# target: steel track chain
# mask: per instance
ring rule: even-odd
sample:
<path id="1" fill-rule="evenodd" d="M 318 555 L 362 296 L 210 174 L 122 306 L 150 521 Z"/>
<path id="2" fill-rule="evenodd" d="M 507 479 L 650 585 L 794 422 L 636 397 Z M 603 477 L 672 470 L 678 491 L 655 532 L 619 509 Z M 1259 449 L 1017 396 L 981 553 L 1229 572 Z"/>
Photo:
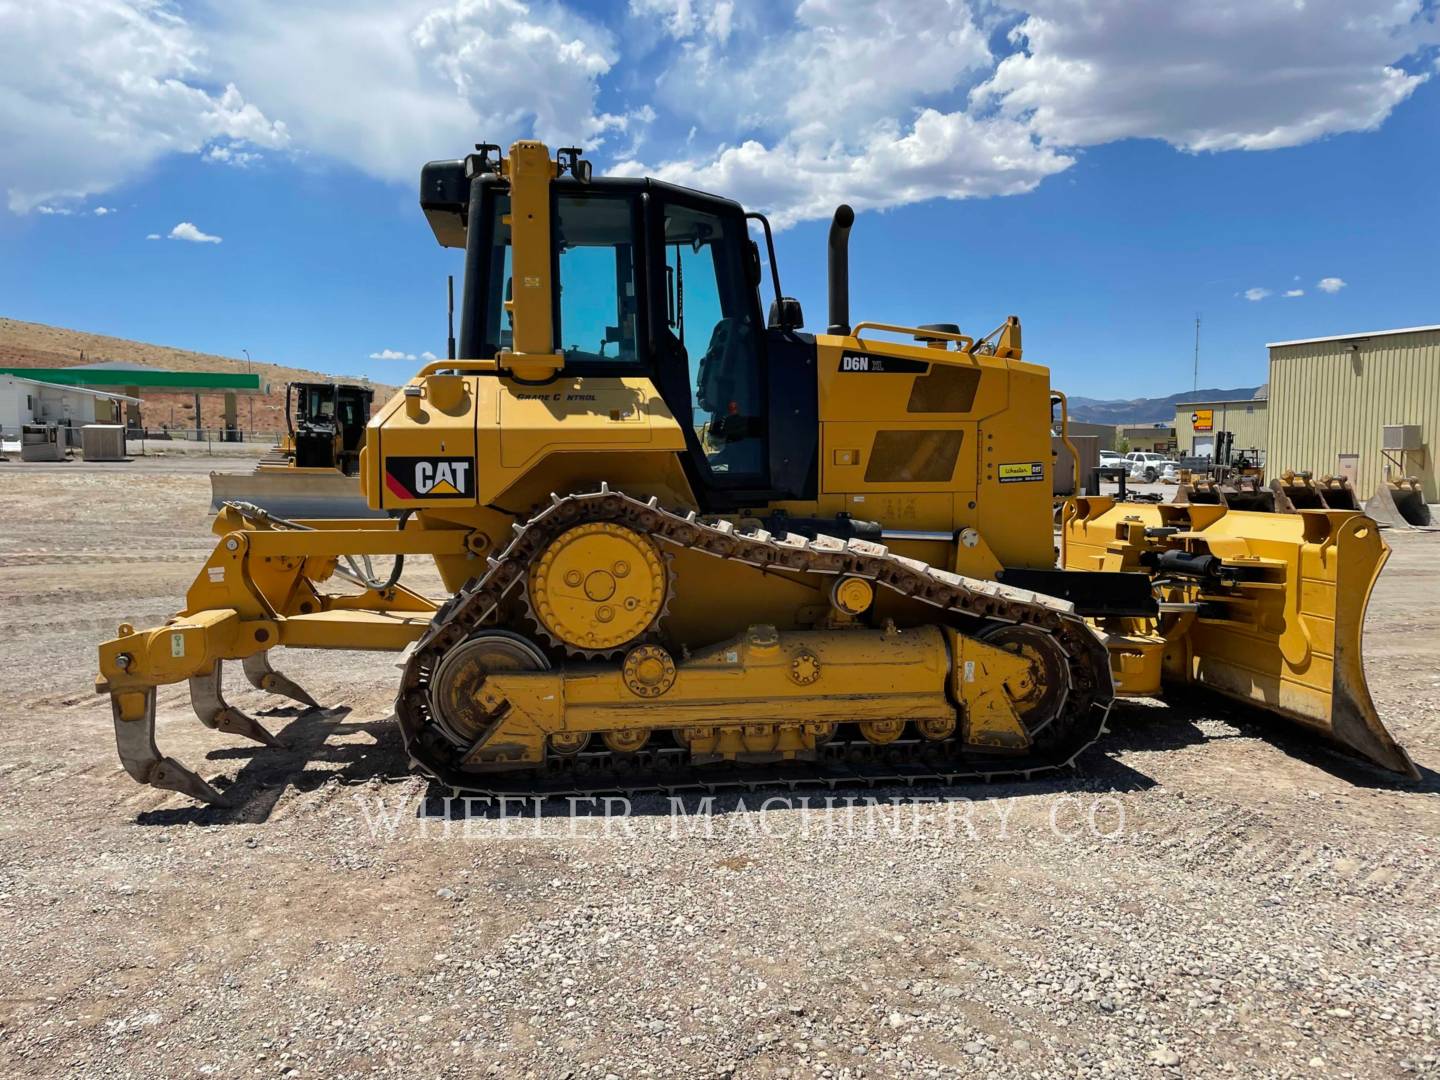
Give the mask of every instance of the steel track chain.
<path id="1" fill-rule="evenodd" d="M 424 772 L 456 792 L 589 797 L 615 793 L 662 792 L 779 786 L 898 786 L 1024 777 L 1066 767 L 1102 734 L 1114 695 L 1107 650 L 1068 601 L 953 573 L 893 553 L 875 542 L 740 530 L 728 520 L 706 521 L 694 512 L 680 514 L 661 507 L 656 498 L 642 501 L 603 486 L 598 492 L 556 496 L 522 525 L 517 523 L 508 546 L 488 560 L 487 571 L 467 584 L 438 610 L 406 661 L 395 709 L 411 760 Z M 625 525 L 672 547 L 688 549 L 770 571 L 855 576 L 938 609 L 945 619 L 1029 626 L 1051 634 L 1069 661 L 1073 684 L 1062 715 L 1037 736 L 1032 752 L 1020 758 L 963 751 L 956 739 L 938 743 L 902 740 L 880 747 L 862 741 L 826 744 L 817 762 L 780 762 L 773 765 L 684 766 L 685 750 L 553 755 L 547 765 L 506 774 L 464 772 L 457 763 L 469 752 L 443 739 L 431 716 L 430 680 L 442 655 L 490 621 L 548 543 L 568 528 L 597 520 Z"/>

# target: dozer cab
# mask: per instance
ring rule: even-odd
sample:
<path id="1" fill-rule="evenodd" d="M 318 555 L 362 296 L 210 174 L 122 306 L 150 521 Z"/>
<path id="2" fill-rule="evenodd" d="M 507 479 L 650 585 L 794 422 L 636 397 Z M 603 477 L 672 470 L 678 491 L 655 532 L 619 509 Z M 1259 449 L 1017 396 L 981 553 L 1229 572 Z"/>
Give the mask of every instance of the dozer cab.
<path id="1" fill-rule="evenodd" d="M 431 362 L 371 419 L 358 471 L 367 504 L 386 519 L 291 521 L 247 504 L 225 505 L 214 523 L 219 543 L 173 620 L 148 631 L 126 626 L 100 649 L 99 689 L 110 696 L 121 761 L 136 780 L 214 801 L 221 793 L 154 743 L 155 686 L 187 680 L 202 723 L 266 742 L 271 734 L 222 698 L 222 663 L 237 659 L 254 685 L 307 702 L 312 699 L 269 664 L 274 647 L 405 650 L 394 713 L 413 763 L 448 788 L 477 791 L 573 794 L 776 782 L 841 784 L 1022 776 L 1063 767 L 1101 735 L 1115 697 L 1207 686 L 1299 723 L 1394 772 L 1415 773 L 1380 721 L 1364 683 L 1359 641 L 1366 601 L 1387 549 L 1361 513 L 1244 514 L 1219 506 L 1131 506 L 1092 496 L 1066 504 L 1058 567 L 1052 521 L 1051 411 L 1065 407 L 1045 368 L 1023 360 L 1018 318 L 978 338 L 945 323 L 912 328 L 849 318 L 847 243 L 854 213 L 840 206 L 830 229 L 828 329 L 811 335 L 782 289 L 767 221 L 732 201 L 648 179 L 594 178 L 578 152 L 522 142 L 423 167 L 420 202 L 439 243 L 466 253 L 459 359 Z M 448 595 L 425 598 L 400 582 L 403 556 L 433 556 Z M 400 557 L 384 581 L 356 568 L 368 556 Z M 753 234 L 769 245 L 769 316 L 761 309 L 762 263 Z"/>
<path id="2" fill-rule="evenodd" d="M 286 406 L 287 426 L 294 464 L 301 468 L 333 468 L 348 476 L 358 473 L 360 451 L 363 446 L 366 426 L 370 416 L 374 392 L 370 387 L 351 384 L 302 382 L 288 384 Z"/>
<path id="3" fill-rule="evenodd" d="M 212 509 L 219 511 L 227 502 L 244 501 L 284 518 L 345 518 L 371 515 L 356 478 L 375 391 L 370 386 L 333 382 L 296 382 L 287 384 L 285 409 L 287 436 L 247 474 L 211 473 Z"/>

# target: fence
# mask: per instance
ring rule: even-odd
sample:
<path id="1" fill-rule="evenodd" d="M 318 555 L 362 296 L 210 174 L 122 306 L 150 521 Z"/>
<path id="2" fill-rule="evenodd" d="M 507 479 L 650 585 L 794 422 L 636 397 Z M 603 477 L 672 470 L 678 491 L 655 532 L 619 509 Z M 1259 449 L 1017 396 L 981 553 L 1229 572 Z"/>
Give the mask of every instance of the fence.
<path id="1" fill-rule="evenodd" d="M 278 445 L 284 434 L 278 431 L 249 431 L 220 428 L 163 428 L 157 429 L 125 428 L 126 453 L 144 454 L 162 450 L 169 444 L 178 452 L 214 454 L 220 452 L 267 448 Z M 59 445 L 78 451 L 81 447 L 82 425 L 55 424 Z M 22 428 L 0 426 L 0 452 L 16 453 L 20 449 Z"/>

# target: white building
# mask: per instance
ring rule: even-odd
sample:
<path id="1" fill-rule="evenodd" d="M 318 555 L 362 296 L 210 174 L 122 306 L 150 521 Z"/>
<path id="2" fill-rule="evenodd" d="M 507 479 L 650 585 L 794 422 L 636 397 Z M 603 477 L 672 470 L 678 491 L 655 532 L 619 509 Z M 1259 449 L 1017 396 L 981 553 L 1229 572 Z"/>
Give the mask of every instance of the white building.
<path id="1" fill-rule="evenodd" d="M 139 400 L 125 395 L 77 387 L 48 383 L 11 374 L 0 374 L 0 431 L 10 441 L 16 440 L 22 425 L 35 423 L 52 424 L 76 429 L 69 442 L 78 445 L 80 427 L 93 423 L 120 423 L 121 404 Z"/>

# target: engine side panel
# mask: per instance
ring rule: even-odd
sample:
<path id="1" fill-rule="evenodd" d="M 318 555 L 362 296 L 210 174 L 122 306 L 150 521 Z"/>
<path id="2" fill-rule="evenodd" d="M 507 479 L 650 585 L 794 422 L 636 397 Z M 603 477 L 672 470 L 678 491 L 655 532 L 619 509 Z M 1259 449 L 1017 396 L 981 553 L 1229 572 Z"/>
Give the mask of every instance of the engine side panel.
<path id="1" fill-rule="evenodd" d="M 885 341 L 823 335 L 817 337 L 820 416 L 820 501 L 823 508 L 881 521 L 887 529 L 948 532 L 974 528 L 992 566 L 1053 567 L 1049 374 L 1045 368 L 1012 359 Z M 957 557 L 964 572 L 976 572 L 961 550 Z"/>

